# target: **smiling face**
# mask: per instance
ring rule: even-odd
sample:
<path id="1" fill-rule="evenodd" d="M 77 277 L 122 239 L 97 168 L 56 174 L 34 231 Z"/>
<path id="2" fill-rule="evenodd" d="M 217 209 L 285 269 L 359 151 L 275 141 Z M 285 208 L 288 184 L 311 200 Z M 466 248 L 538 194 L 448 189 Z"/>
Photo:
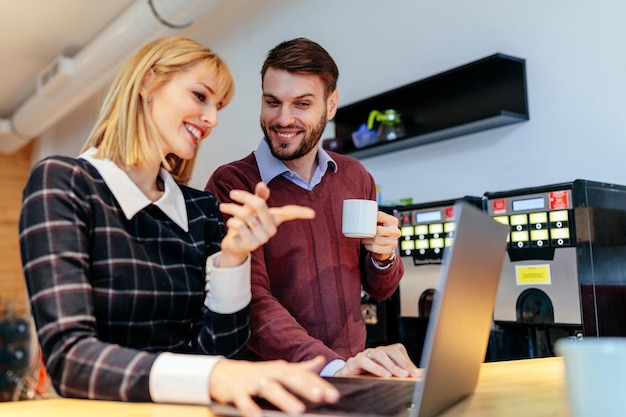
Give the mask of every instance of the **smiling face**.
<path id="1" fill-rule="evenodd" d="M 149 75 L 146 89 L 141 93 L 145 98 L 150 95 L 150 113 L 162 141 L 162 147 L 161 151 L 163 155 L 173 154 L 183 159 L 191 159 L 195 154 L 198 144 L 211 133 L 212 128 L 216 127 L 218 123 L 217 111 L 222 107 L 214 90 L 215 80 L 215 70 L 205 62 L 201 62 L 177 73 L 167 82 L 153 91 L 149 91 Z"/>
<path id="2" fill-rule="evenodd" d="M 260 122 L 266 141 L 275 157 L 284 161 L 292 161 L 309 155 L 313 157 L 327 122 L 334 117 L 338 94 L 336 90 L 325 99 L 325 88 L 321 78 L 313 74 L 299 74 L 273 68 L 269 68 L 263 77 L 263 95 Z"/>

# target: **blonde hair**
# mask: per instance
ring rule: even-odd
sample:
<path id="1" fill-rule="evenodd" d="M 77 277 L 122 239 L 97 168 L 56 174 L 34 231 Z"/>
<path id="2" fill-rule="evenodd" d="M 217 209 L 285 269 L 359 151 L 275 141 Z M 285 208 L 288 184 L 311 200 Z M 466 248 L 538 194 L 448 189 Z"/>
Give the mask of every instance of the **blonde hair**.
<path id="1" fill-rule="evenodd" d="M 175 74 L 201 62 L 214 66 L 216 85 L 212 86 L 220 99 L 218 110 L 224 108 L 231 100 L 234 94 L 234 81 L 229 69 L 224 61 L 210 49 L 189 38 L 176 36 L 158 39 L 145 45 L 134 53 L 125 63 L 112 83 L 105 97 L 95 124 L 84 146 L 82 152 L 93 147 L 99 148 L 95 157 L 110 159 L 126 168 L 138 165 L 153 157 L 150 147 L 150 137 L 158 141 L 157 149 L 161 149 L 161 140 L 147 106 L 140 93 L 144 79 L 149 72 L 153 73 L 150 89 L 155 90 L 170 80 Z M 162 163 L 178 183 L 187 184 L 191 176 L 197 153 L 190 160 L 184 160 L 172 154 L 162 156 Z"/>

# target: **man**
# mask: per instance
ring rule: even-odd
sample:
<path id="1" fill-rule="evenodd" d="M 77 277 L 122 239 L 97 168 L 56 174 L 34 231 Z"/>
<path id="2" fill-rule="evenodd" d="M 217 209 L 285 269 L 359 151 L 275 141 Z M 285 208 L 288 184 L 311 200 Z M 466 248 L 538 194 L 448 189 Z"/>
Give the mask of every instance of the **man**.
<path id="1" fill-rule="evenodd" d="M 320 375 L 346 376 L 367 372 L 382 376 L 418 376 L 418 371 L 401 344 L 364 350 L 367 335 L 360 304 L 362 287 L 373 299 L 384 300 L 394 293 L 403 274 L 402 262 L 396 262 L 396 246 L 400 234 L 397 218 L 379 211 L 377 232 L 374 238 L 358 239 L 344 237 L 341 232 L 342 203 L 345 198 L 376 199 L 375 181 L 356 159 L 323 150 L 319 145 L 326 124 L 336 114 L 338 98 L 337 84 L 338 70 L 334 60 L 320 45 L 307 39 L 298 38 L 281 43 L 269 52 L 261 71 L 263 92 L 260 122 L 265 136 L 255 151 L 243 159 L 218 168 L 209 180 L 205 189 L 215 194 L 220 201 L 230 202 L 229 191 L 233 189 L 253 190 L 257 182 L 264 181 L 270 188 L 269 206 L 295 204 L 309 206 L 317 212 L 314 220 L 296 220 L 282 225 L 273 239 L 253 253 L 252 272 L 251 338 L 248 345 L 251 352 L 266 360 L 279 359 L 296 362 L 322 354 L 328 361 Z"/>

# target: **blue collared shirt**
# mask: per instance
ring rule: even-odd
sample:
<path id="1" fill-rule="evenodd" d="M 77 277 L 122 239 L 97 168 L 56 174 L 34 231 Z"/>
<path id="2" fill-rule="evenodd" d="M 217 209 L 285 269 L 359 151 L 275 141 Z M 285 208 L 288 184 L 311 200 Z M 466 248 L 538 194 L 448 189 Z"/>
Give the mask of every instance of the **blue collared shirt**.
<path id="1" fill-rule="evenodd" d="M 295 172 L 290 170 L 283 162 L 272 155 L 269 146 L 263 138 L 255 151 L 255 156 L 262 181 L 267 184 L 278 176 L 282 176 L 297 185 L 307 190 L 311 191 L 320 182 L 330 166 L 337 173 L 337 164 L 323 148 L 318 147 L 317 155 L 318 165 L 314 172 L 310 183 L 307 182 Z"/>

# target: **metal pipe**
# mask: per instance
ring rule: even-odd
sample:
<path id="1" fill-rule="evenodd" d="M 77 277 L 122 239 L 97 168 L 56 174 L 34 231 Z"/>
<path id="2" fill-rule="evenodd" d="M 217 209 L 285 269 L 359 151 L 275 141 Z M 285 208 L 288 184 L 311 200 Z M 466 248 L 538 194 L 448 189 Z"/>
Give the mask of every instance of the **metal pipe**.
<path id="1" fill-rule="evenodd" d="M 97 92 L 112 79 L 124 59 L 142 45 L 156 38 L 171 35 L 190 25 L 196 19 L 217 4 L 221 0 L 138 0 L 132 4 L 110 25 L 101 32 L 73 57 L 75 68 L 74 74 L 53 93 L 46 95 L 39 91 L 30 96 L 12 115 L 9 119 L 0 120 L 0 153 L 11 154 L 20 149 L 68 114 L 83 102 Z"/>

